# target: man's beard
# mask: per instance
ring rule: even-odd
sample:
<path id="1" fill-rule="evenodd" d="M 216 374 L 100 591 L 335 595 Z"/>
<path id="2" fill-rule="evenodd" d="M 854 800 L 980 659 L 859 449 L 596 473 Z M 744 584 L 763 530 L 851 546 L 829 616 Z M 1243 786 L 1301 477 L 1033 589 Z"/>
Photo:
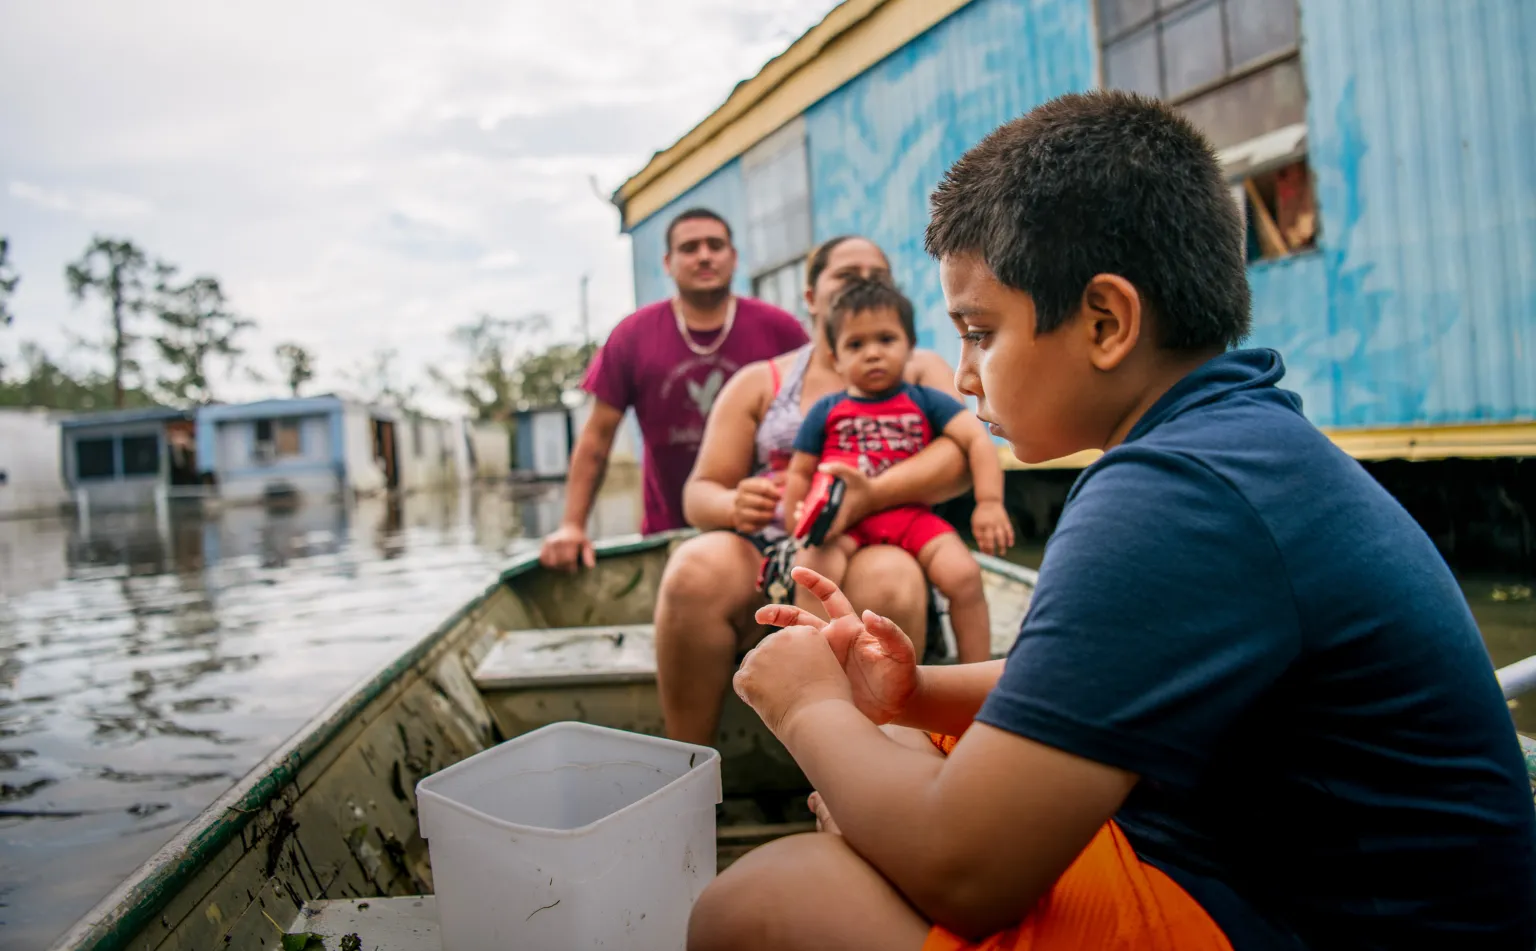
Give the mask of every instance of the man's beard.
<path id="1" fill-rule="evenodd" d="M 731 291 L 729 283 L 718 288 L 706 289 L 679 290 L 679 297 L 691 307 L 698 310 L 711 310 L 720 306 L 729 298 Z"/>

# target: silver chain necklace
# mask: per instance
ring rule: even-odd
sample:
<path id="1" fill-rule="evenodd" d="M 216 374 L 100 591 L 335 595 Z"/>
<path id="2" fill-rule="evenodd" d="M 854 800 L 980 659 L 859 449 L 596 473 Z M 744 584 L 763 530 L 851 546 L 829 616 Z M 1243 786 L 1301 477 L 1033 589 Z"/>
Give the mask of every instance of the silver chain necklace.
<path id="1" fill-rule="evenodd" d="M 672 310 L 678 330 L 684 342 L 693 353 L 700 356 L 708 356 L 714 354 L 723 344 L 732 329 L 736 313 L 737 298 L 733 295 L 729 299 L 725 320 L 715 341 L 710 346 L 701 346 L 695 343 L 678 305 L 678 298 L 674 297 L 671 302 Z"/>

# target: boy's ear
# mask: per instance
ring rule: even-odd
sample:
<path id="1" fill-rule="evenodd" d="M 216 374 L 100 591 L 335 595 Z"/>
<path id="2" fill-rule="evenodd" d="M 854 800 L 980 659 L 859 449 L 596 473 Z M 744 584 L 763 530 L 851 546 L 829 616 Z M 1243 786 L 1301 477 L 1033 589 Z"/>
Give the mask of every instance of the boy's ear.
<path id="1" fill-rule="evenodd" d="M 1135 348 L 1143 331 L 1145 314 L 1142 298 L 1135 286 L 1121 276 L 1101 273 L 1090 280 L 1084 292 L 1083 303 L 1084 326 L 1088 336 L 1090 359 L 1096 368 L 1103 371 L 1113 370 L 1124 362 Z"/>

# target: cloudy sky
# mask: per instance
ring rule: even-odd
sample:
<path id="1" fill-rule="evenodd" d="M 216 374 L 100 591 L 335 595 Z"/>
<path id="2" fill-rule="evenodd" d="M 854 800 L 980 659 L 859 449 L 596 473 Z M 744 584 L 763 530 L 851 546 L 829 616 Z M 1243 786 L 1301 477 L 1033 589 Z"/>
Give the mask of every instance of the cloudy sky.
<path id="1" fill-rule="evenodd" d="M 669 145 L 828 10 L 836 0 L 442 0 L 269 0 L 223 3 L 188 0 L 0 0 L 0 228 L 22 281 L 12 305 L 17 322 L 0 333 L 0 355 L 9 358 L 23 339 L 64 351 L 69 331 L 99 337 L 104 320 L 100 305 L 71 303 L 62 273 L 95 233 L 125 237 L 189 272 L 219 276 L 237 310 L 260 323 L 246 341 L 253 364 L 272 375 L 273 345 L 293 340 L 317 352 L 321 389 L 346 386 L 344 376 L 377 349 L 396 348 L 411 379 L 457 360 L 447 333 L 482 311 L 504 316 L 546 311 L 559 335 L 576 337 L 579 277 L 590 273 L 592 327 L 602 334 L 633 306 L 629 244 L 606 197 L 657 150 Z M 262 396 L 261 386 L 234 382 L 218 393 L 223 398 Z"/>

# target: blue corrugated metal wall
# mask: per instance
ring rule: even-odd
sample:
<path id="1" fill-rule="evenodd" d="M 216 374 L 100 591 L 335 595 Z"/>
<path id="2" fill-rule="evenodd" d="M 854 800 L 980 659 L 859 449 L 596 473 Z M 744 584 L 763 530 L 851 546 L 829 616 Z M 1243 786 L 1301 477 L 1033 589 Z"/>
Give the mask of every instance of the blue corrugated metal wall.
<path id="1" fill-rule="evenodd" d="M 1252 267 L 1256 345 L 1274 346 L 1288 361 L 1287 385 L 1302 393 L 1310 419 L 1326 427 L 1536 419 L 1536 125 L 1536 71 L 1526 53 L 1536 47 L 1536 2 L 1515 0 L 1301 0 L 1311 162 L 1317 179 L 1322 234 L 1317 252 Z M 935 267 L 921 250 L 929 193 L 947 165 L 992 128 L 1051 96 L 1096 84 L 1091 0 L 977 0 L 811 108 L 806 115 L 815 238 L 851 231 L 871 236 L 885 248 L 920 314 L 920 342 L 954 361 L 958 349 L 946 321 Z M 660 263 L 666 218 L 688 204 L 712 202 L 735 223 L 745 210 L 739 167 L 733 162 L 635 230 L 637 299 L 655 299 L 670 291 Z"/>
<path id="2" fill-rule="evenodd" d="M 709 208 L 724 217 L 732 227 L 740 259 L 733 284 L 738 293 L 748 293 L 750 289 L 750 249 L 745 247 L 746 211 L 745 187 L 738 160 L 733 160 L 655 214 L 638 224 L 631 232 L 635 287 L 635 301 L 637 306 L 673 296 L 674 288 L 663 264 L 666 247 L 665 231 L 671 218 L 684 209 L 697 206 Z"/>
<path id="3" fill-rule="evenodd" d="M 1054 96 L 1094 83 L 1094 54 L 1089 0 L 976 0 L 806 112 L 814 236 L 818 241 L 839 233 L 858 233 L 874 239 L 890 256 L 895 275 L 914 302 L 918 314 L 919 345 L 939 351 L 953 364 L 958 356 L 958 341 L 948 321 L 934 261 L 923 251 L 923 234 L 928 218 L 928 196 L 948 166 L 997 125 Z"/>
<path id="4" fill-rule="evenodd" d="M 1302 0 L 1303 62 L 1309 90 L 1309 150 L 1318 185 L 1322 232 L 1320 254 L 1252 269 L 1257 342 L 1279 349 L 1289 365 L 1288 384 L 1302 393 L 1309 417 L 1323 426 L 1372 426 L 1536 418 L 1536 101 L 1536 73 L 1527 54 L 1536 44 L 1536 4 L 1520 0 Z"/>

